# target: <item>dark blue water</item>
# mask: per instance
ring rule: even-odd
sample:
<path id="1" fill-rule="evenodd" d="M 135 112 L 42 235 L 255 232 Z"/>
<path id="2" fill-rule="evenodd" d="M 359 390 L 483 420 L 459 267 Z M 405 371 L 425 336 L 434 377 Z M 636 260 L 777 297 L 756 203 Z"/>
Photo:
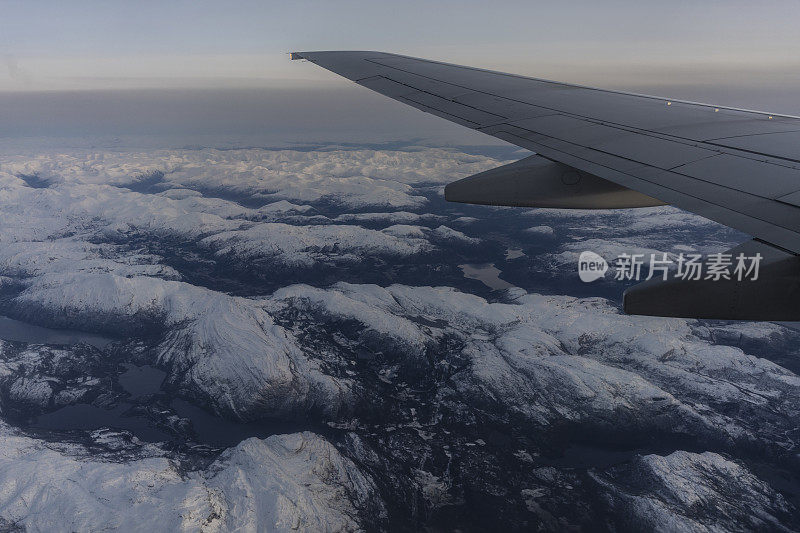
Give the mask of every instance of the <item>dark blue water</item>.
<path id="1" fill-rule="evenodd" d="M 2 316 L 0 316 L 0 339 L 12 341 L 41 344 L 62 344 L 66 345 L 83 343 L 102 348 L 108 345 L 113 339 L 94 334 L 70 330 L 60 330 L 41 327 Z"/>
<path id="2" fill-rule="evenodd" d="M 130 364 L 124 364 L 126 371 L 118 377 L 119 384 L 130 394 L 132 399 L 135 399 L 154 394 L 160 391 L 163 383 L 166 377 L 166 372 L 151 366 L 146 365 L 142 366 L 137 366 Z"/>

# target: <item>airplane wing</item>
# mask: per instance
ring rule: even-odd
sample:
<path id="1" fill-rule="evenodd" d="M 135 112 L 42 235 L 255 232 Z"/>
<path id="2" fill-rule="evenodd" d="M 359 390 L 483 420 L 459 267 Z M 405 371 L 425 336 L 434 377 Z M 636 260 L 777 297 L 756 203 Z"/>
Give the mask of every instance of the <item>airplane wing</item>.
<path id="1" fill-rule="evenodd" d="M 800 118 L 789 116 L 580 86 L 392 54 L 364 51 L 292 52 L 291 59 L 305 59 L 368 88 L 416 108 L 536 152 L 532 157 L 455 182 L 446 188 L 447 200 L 498 205 L 597 208 L 631 207 L 670 204 L 747 233 L 756 238 L 743 249 L 764 252 L 770 259 L 762 264 L 760 281 L 727 283 L 683 282 L 680 288 L 647 282 L 626 291 L 625 311 L 637 314 L 707 318 L 800 320 L 800 152 Z M 717 305 L 702 299 L 707 292 L 723 300 Z"/>

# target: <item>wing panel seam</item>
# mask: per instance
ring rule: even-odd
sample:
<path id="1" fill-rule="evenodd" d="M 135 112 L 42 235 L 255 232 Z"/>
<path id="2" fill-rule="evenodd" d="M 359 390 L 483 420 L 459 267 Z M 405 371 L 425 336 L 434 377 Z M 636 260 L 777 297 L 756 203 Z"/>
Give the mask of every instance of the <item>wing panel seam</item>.
<path id="1" fill-rule="evenodd" d="M 445 83 L 454 86 L 470 91 L 503 99 L 520 104 L 527 105 L 534 105 L 543 109 L 551 110 L 558 114 L 569 116 L 619 129 L 652 137 L 666 139 L 698 147 L 703 147 L 703 145 L 708 145 L 726 149 L 722 153 L 727 153 L 738 156 L 780 166 L 788 166 L 772 161 L 765 161 L 758 159 L 746 157 L 742 152 L 771 158 L 795 162 L 800 162 L 800 160 L 796 160 L 786 157 L 760 153 L 726 146 L 690 138 L 631 127 L 626 125 L 608 121 L 602 121 L 592 117 L 556 109 L 543 105 L 527 102 L 485 91 L 446 81 L 433 77 L 413 72 L 394 66 L 386 65 L 378 62 L 372 59 L 365 59 L 363 60 L 377 64 L 383 67 L 396 70 L 421 77 L 441 83 Z M 488 71 L 455 65 L 450 65 L 441 63 L 450 66 L 481 71 L 536 81 L 541 81 L 561 85 L 565 85 L 611 93 L 630 96 L 648 96 L 622 92 L 568 84 L 498 72 Z M 723 106 L 715 106 L 708 104 L 702 104 L 677 100 L 670 100 L 666 98 L 652 97 L 648 97 L 660 100 L 709 107 L 766 115 L 768 113 L 763 113 L 754 111 L 734 108 L 727 108 Z M 771 115 L 800 120 L 800 117 L 796 117 L 788 115 L 771 114 Z M 409 58 L 424 62 L 425 61 L 414 58 Z M 481 111 L 492 113 L 487 111 L 476 108 Z M 707 147 L 706 149 L 716 150 L 716 149 Z M 787 168 L 797 168 L 792 165 Z M 437 64 L 437 62 L 430 62 Z"/>
<path id="2" fill-rule="evenodd" d="M 768 225 L 778 227 L 794 234 L 800 237 L 800 233 L 796 230 L 774 222 L 718 204 L 704 198 L 696 196 L 681 190 L 675 189 L 666 185 L 616 169 L 607 166 L 601 163 L 595 162 L 550 146 L 526 139 L 515 134 L 503 131 L 505 134 L 515 137 L 524 143 L 542 147 L 549 151 L 553 151 L 562 153 L 574 158 L 582 160 L 587 162 L 624 175 L 673 192 L 685 196 L 710 204 L 714 206 L 758 221 Z M 773 201 L 778 201 L 774 199 L 762 197 L 715 183 L 678 173 L 676 173 L 686 178 L 704 182 L 710 185 L 730 190 L 743 195 L 764 200 Z M 563 141 L 578 147 L 590 150 L 597 151 L 597 150 L 572 143 L 568 141 Z M 644 165 L 654 169 L 661 170 L 649 165 Z M 666 170 L 663 172 L 670 172 L 672 171 Z M 785 205 L 790 205 L 782 202 Z M 637 161 L 630 161 L 637 163 Z"/>

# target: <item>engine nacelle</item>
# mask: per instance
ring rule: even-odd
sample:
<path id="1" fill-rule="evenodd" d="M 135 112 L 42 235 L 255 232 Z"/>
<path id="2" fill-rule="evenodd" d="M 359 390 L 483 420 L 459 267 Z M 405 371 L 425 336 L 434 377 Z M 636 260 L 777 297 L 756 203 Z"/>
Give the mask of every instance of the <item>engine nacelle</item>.
<path id="1" fill-rule="evenodd" d="M 748 257 L 761 256 L 758 278 L 754 280 L 720 279 L 715 281 L 709 280 L 653 279 L 635 285 L 624 292 L 624 311 L 629 314 L 669 317 L 745 320 L 800 321 L 800 256 L 785 251 L 753 239 L 724 253 L 734 258 L 741 253 Z"/>
<path id="2" fill-rule="evenodd" d="M 502 206 L 592 209 L 634 208 L 665 205 L 664 202 L 609 181 L 537 155 L 533 155 L 510 164 L 476 174 L 449 184 L 445 188 L 445 197 L 447 201 L 475 204 Z"/>

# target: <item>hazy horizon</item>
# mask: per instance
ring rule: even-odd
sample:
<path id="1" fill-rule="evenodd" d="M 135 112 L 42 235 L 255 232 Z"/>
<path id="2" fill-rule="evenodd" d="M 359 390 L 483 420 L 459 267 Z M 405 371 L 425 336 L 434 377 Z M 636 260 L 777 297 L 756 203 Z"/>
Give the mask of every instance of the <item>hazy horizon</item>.
<path id="1" fill-rule="evenodd" d="M 62 143 L 75 147 L 88 145 L 110 147 L 156 147 L 173 148 L 191 145 L 217 147 L 286 146 L 296 143 L 383 143 L 417 141 L 421 144 L 448 146 L 459 145 L 499 145 L 501 141 L 411 108 L 347 81 L 334 86 L 312 82 L 303 87 L 267 88 L 179 88 L 25 92 L 0 92 L 0 150 L 18 150 L 22 140 L 34 141 L 34 148 Z M 800 100 L 796 98 L 798 86 L 791 84 L 762 88 L 720 83 L 636 87 L 639 92 L 735 107 L 766 110 L 781 114 L 800 115 Z"/>

